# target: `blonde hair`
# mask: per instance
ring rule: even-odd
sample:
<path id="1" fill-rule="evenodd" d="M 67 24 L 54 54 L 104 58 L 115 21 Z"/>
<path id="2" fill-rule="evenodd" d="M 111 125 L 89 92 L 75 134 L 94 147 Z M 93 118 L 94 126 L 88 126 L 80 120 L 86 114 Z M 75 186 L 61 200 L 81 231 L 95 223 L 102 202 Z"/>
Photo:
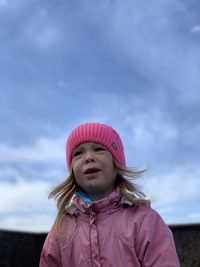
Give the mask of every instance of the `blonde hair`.
<path id="1" fill-rule="evenodd" d="M 150 201 L 145 198 L 145 194 L 140 190 L 139 186 L 134 183 L 135 179 L 142 176 L 146 171 L 146 169 L 138 169 L 134 168 L 122 167 L 114 160 L 114 164 L 117 170 L 116 185 L 119 187 L 122 194 L 128 201 L 135 205 L 142 206 L 150 206 Z M 57 234 L 61 234 L 61 228 L 63 216 L 66 212 L 66 207 L 69 206 L 71 200 L 78 188 L 78 184 L 77 184 L 72 170 L 71 169 L 69 175 L 65 181 L 53 189 L 49 194 L 49 198 L 53 198 L 57 200 L 57 204 L 58 212 L 55 222 L 55 227 Z"/>

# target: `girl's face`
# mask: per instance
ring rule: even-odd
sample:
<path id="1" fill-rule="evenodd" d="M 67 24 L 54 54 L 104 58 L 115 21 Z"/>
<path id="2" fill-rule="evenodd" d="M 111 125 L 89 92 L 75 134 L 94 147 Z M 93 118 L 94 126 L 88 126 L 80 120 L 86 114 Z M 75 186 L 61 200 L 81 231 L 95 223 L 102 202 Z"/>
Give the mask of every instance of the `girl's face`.
<path id="1" fill-rule="evenodd" d="M 90 196 L 92 200 L 96 200 L 101 199 L 105 197 L 111 193 L 114 189 L 116 181 L 117 172 L 115 168 L 112 156 L 105 147 L 99 144 L 91 142 L 86 142 L 78 146 L 74 151 L 72 157 L 72 168 L 77 184 Z"/>

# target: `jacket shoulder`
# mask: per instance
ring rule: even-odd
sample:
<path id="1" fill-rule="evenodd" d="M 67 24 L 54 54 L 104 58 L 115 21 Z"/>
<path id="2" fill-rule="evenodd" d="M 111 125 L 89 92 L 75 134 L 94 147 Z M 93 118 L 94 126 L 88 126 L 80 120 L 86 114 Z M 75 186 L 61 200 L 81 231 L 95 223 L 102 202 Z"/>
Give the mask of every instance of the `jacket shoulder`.
<path id="1" fill-rule="evenodd" d="M 118 234 L 122 236 L 125 240 L 133 240 L 133 236 L 135 238 L 138 234 L 142 223 L 145 217 L 151 216 L 150 215 L 152 211 L 151 207 L 147 206 L 135 206 L 137 205 L 131 206 L 127 205 L 123 205 L 119 212 L 114 219 L 114 223 L 116 227 Z"/>

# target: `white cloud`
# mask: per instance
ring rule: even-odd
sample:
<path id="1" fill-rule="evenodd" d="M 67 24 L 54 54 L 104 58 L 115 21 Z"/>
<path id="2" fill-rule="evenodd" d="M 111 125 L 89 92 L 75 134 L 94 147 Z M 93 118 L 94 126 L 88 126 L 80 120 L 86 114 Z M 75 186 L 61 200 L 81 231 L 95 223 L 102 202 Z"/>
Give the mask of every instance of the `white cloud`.
<path id="1" fill-rule="evenodd" d="M 199 197 L 200 179 L 199 180 L 200 174 L 200 169 L 198 165 L 186 164 L 182 166 L 177 166 L 173 168 L 171 166 L 167 172 L 165 169 L 165 173 L 161 173 L 154 176 L 150 177 L 145 180 L 144 190 L 149 198 L 152 199 L 152 203 L 157 206 L 169 206 L 186 201 L 186 202 L 193 199 L 197 199 Z"/>
<path id="2" fill-rule="evenodd" d="M 30 181 L 18 180 L 14 183 L 2 182 L 0 184 L 0 213 L 34 212 L 39 212 L 44 210 L 46 211 L 50 210 L 50 204 L 48 200 L 48 195 L 52 187 L 50 182 L 42 181 Z"/>
<path id="3" fill-rule="evenodd" d="M 152 207 L 157 210 L 164 220 L 169 224 L 176 224 L 199 223 L 199 213 L 197 207 L 200 200 L 199 196 L 200 180 L 200 170 L 199 165 L 191 164 L 185 164 L 185 165 L 173 167 L 169 166 L 165 166 L 165 168 L 160 168 L 155 175 L 147 175 L 143 180 L 143 190 L 152 203 Z"/>
<path id="4" fill-rule="evenodd" d="M 159 111 L 146 112 L 148 113 L 143 112 L 135 114 L 131 114 L 127 116 L 125 121 L 130 128 L 130 133 L 127 135 L 130 137 L 129 141 L 134 143 L 135 146 L 137 146 L 150 149 L 151 147 L 158 148 L 164 147 L 167 145 L 171 145 L 176 142 L 179 135 L 179 131 L 176 125 L 171 122 L 165 118 L 165 114 Z"/>
<path id="5" fill-rule="evenodd" d="M 18 179 L 15 183 L 4 182 L 0 182 L 0 228 L 3 229 L 19 230 L 24 231 L 48 231 L 52 224 L 54 218 L 56 214 L 56 202 L 48 200 L 48 195 L 52 188 L 51 182 L 39 181 L 27 181 Z"/>
<path id="6" fill-rule="evenodd" d="M 52 217 L 51 215 L 57 204 L 48 200 L 48 195 L 54 186 L 65 179 L 67 172 L 65 160 L 65 147 L 66 137 L 57 139 L 39 138 L 33 145 L 22 145 L 18 147 L 14 147 L 0 143 L 0 160 L 1 164 L 0 173 L 0 227 L 6 229 L 34 231 L 48 231 L 52 221 Z"/>
<path id="7" fill-rule="evenodd" d="M 34 144 L 27 146 L 29 145 L 22 145 L 18 147 L 15 147 L 1 143 L 0 144 L 0 161 L 5 162 L 5 161 L 12 162 L 10 161 L 19 162 L 44 162 L 59 161 L 64 162 L 65 152 L 65 147 L 66 137 L 56 139 L 52 139 L 43 137 L 41 137 Z"/>
<path id="8" fill-rule="evenodd" d="M 200 219 L 200 212 L 194 212 L 192 213 L 191 213 L 189 217 L 193 220 L 196 221 L 196 219 L 199 223 Z"/>
<path id="9" fill-rule="evenodd" d="M 53 216 L 40 214 L 29 214 L 28 216 L 24 216 L 17 214 L 19 215 L 14 215 L 6 216 L 0 220 L 0 228 L 6 230 L 13 230 L 20 231 L 25 232 L 23 231 L 30 232 L 48 232 L 51 228 L 53 224 L 55 218 Z"/>

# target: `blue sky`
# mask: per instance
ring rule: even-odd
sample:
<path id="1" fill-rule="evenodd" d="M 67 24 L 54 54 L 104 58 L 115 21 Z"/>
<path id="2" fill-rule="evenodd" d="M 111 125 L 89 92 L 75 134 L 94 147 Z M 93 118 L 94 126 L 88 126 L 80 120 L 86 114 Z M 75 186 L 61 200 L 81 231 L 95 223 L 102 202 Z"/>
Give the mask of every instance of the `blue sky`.
<path id="1" fill-rule="evenodd" d="M 138 167 L 149 166 L 149 171 L 138 182 L 152 201 L 152 207 L 156 209 L 168 224 L 200 223 L 200 197 L 199 193 L 200 183 L 200 89 L 200 5 L 198 0 L 158 0 L 150 1 L 128 0 L 124 1 L 118 0 L 47 0 L 0 0 L 0 228 L 37 232 L 49 230 L 56 214 L 56 203 L 52 200 L 48 200 L 48 194 L 53 187 L 65 179 L 67 172 L 65 160 L 65 144 L 68 134 L 77 124 L 88 121 L 96 121 L 110 124 L 119 132 L 124 143 L 127 165 Z"/>

